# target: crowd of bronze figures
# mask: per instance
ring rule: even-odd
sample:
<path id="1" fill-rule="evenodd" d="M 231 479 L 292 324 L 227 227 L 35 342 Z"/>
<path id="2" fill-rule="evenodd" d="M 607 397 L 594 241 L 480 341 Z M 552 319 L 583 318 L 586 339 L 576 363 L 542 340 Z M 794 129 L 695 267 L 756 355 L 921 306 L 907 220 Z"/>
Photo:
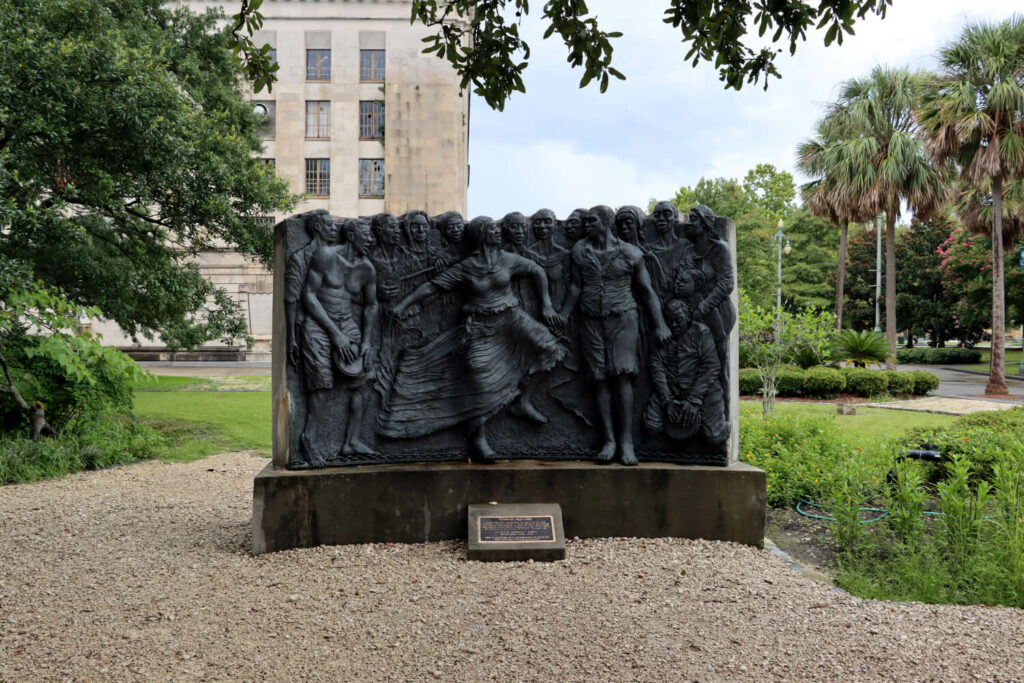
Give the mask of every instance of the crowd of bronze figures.
<path id="1" fill-rule="evenodd" d="M 288 363 L 305 400 L 305 413 L 288 467 L 305 468 L 373 458 L 381 440 L 414 439 L 453 427 L 465 431 L 469 458 L 485 463 L 503 457 L 488 443 L 487 423 L 505 410 L 511 418 L 544 425 L 550 416 L 536 404 L 540 392 L 557 399 L 557 404 L 587 423 L 597 437 L 592 459 L 637 464 L 634 430 L 678 441 L 699 437 L 714 445 L 728 439 L 728 337 L 737 319 L 730 297 L 735 285 L 729 246 L 721 233 L 726 223 L 700 204 L 682 221 L 672 202 L 658 202 L 648 216 L 639 206 L 579 208 L 560 220 L 547 208 L 528 216 L 514 211 L 497 220 L 480 215 L 467 222 L 454 210 L 430 217 L 422 211 L 338 220 L 319 210 L 304 215 L 305 244 L 290 249 L 284 278 Z M 648 388 L 643 405 L 634 406 L 634 388 L 639 378 Z"/>

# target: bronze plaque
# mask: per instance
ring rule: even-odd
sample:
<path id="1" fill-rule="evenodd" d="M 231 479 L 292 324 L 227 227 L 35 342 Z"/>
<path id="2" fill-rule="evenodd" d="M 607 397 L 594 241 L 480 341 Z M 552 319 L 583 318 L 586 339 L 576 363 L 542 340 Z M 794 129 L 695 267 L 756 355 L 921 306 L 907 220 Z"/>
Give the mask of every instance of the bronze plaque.
<path id="1" fill-rule="evenodd" d="M 554 519 L 553 515 L 530 515 L 496 516 L 479 516 L 477 530 L 479 543 L 552 543 L 556 542 Z"/>

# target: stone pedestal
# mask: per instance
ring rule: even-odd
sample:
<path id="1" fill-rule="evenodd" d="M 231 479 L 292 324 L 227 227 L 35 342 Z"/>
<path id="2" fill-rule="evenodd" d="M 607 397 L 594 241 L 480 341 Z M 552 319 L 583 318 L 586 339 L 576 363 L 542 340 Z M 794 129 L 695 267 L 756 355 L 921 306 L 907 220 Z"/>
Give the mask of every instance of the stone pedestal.
<path id="1" fill-rule="evenodd" d="M 487 465 L 452 463 L 363 466 L 292 472 L 269 464 L 254 480 L 253 554 L 320 545 L 378 542 L 424 542 L 465 537 L 468 505 L 484 503 L 558 503 L 562 508 L 565 537 L 676 537 L 726 540 L 760 547 L 764 537 L 766 480 L 764 471 L 739 462 L 725 467 L 642 463 L 636 467 L 577 462 L 510 461 Z"/>

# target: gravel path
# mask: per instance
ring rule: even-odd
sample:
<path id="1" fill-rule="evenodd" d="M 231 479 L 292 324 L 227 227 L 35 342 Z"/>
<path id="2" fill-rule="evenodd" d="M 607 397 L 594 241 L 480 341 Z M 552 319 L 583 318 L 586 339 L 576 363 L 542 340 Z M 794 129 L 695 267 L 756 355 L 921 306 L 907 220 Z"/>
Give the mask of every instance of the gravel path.
<path id="1" fill-rule="evenodd" d="M 248 553 L 252 478 L 265 461 L 245 454 L 225 454 L 188 464 L 149 463 L 77 475 L 60 481 L 0 488 L 0 680 L 257 680 L 650 681 L 785 679 L 872 680 L 1024 680 L 1024 611 L 1002 608 L 907 605 L 872 602 L 838 594 L 793 572 L 769 552 L 723 543 L 676 540 L 600 540 L 571 542 L 564 563 L 467 563 L 464 543 L 330 547 L 250 557 Z"/>

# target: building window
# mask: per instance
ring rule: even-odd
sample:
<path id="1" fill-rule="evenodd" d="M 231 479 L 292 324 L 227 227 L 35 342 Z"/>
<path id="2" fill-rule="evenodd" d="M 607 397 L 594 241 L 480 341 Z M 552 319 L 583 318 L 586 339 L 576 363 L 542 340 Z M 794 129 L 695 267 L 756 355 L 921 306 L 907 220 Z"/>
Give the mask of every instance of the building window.
<path id="1" fill-rule="evenodd" d="M 385 79 L 385 50 L 360 50 L 360 81 L 367 82 L 383 82 Z"/>
<path id="2" fill-rule="evenodd" d="M 268 166 L 272 168 L 276 168 L 276 162 L 275 158 L 261 158 L 260 160 L 263 165 Z"/>
<path id="3" fill-rule="evenodd" d="M 330 137 L 330 102 L 326 101 L 306 101 L 306 126 L 305 137 L 308 139 L 325 139 Z"/>
<path id="4" fill-rule="evenodd" d="M 366 140 L 376 140 L 383 139 L 384 133 L 384 102 L 372 100 L 370 101 L 360 101 L 359 138 Z"/>
<path id="5" fill-rule="evenodd" d="M 258 120 L 257 131 L 262 139 L 275 139 L 275 122 L 276 106 L 274 101 L 270 100 L 263 100 L 261 101 L 253 101 L 253 110 Z"/>
<path id="6" fill-rule="evenodd" d="M 359 197 L 384 197 L 384 159 L 359 159 Z"/>
<path id="7" fill-rule="evenodd" d="M 310 49 L 306 51 L 307 55 L 306 66 L 307 70 L 306 77 L 306 81 L 330 81 L 331 77 L 331 51 L 328 49 Z"/>
<path id="8" fill-rule="evenodd" d="M 305 193 L 311 197 L 329 197 L 330 175 L 330 163 L 329 159 L 305 159 Z"/>

